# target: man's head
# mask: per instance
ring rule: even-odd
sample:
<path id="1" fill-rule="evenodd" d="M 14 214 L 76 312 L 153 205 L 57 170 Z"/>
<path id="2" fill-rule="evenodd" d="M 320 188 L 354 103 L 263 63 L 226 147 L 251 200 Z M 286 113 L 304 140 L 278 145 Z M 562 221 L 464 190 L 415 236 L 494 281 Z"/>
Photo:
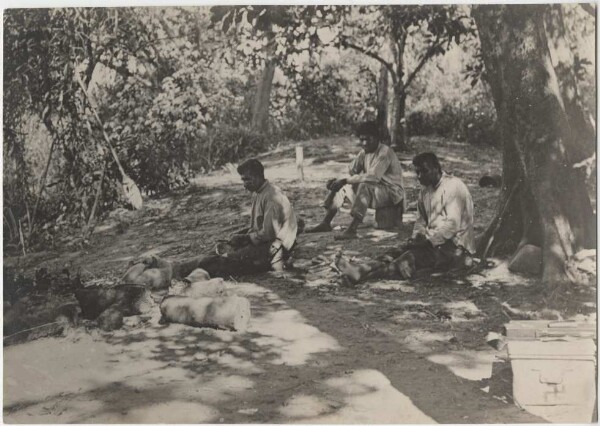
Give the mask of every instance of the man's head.
<path id="1" fill-rule="evenodd" d="M 361 143 L 361 147 L 365 150 L 366 153 L 371 153 L 375 152 L 380 143 L 381 137 L 378 125 L 375 121 L 367 121 L 358 125 L 355 132 L 359 139 Z"/>
<path id="2" fill-rule="evenodd" d="M 238 166 L 237 170 L 240 175 L 244 185 L 246 189 L 252 192 L 256 192 L 263 184 L 265 180 L 264 175 L 264 168 L 261 162 L 255 159 L 249 159 Z"/>
<path id="3" fill-rule="evenodd" d="M 437 157 L 434 153 L 428 152 L 421 153 L 414 157 L 412 162 L 415 167 L 417 178 L 423 186 L 436 186 L 442 175 L 442 171 L 441 166 Z"/>

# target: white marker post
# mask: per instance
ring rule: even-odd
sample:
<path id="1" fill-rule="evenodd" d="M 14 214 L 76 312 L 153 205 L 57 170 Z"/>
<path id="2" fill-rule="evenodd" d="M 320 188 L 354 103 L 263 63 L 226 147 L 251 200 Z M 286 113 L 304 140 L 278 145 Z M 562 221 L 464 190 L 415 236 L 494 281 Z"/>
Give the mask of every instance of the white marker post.
<path id="1" fill-rule="evenodd" d="M 303 147 L 301 146 L 296 146 L 295 148 L 296 160 L 296 164 L 300 177 L 300 181 L 304 182 L 303 159 Z"/>

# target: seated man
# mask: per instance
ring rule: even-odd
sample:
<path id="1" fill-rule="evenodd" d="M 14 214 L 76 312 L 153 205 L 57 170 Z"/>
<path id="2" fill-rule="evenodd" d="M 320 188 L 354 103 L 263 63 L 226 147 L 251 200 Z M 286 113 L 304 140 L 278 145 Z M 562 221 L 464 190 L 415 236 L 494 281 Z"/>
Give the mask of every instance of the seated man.
<path id="1" fill-rule="evenodd" d="M 175 266 L 174 276 L 184 277 L 197 268 L 201 268 L 207 271 L 211 277 L 239 274 L 265 272 L 270 270 L 283 271 L 283 265 L 295 243 L 297 232 L 297 218 L 292 206 L 285 194 L 278 188 L 265 179 L 263 165 L 257 159 L 250 159 L 239 166 L 237 170 L 241 177 L 245 188 L 252 192 L 252 203 L 250 227 L 245 230 L 231 236 L 227 244 L 233 249 L 225 254 L 207 256 L 193 259 Z"/>
<path id="2" fill-rule="evenodd" d="M 356 133 L 360 139 L 363 148 L 351 163 L 349 177 L 332 179 L 327 183 L 327 187 L 330 191 L 325 201 L 324 206 L 327 211 L 326 216 L 320 224 L 305 232 L 327 232 L 332 230 L 331 222 L 346 199 L 351 203 L 352 222 L 345 232 L 336 236 L 336 239 L 349 239 L 356 238 L 357 228 L 363 220 L 368 208 L 378 208 L 392 206 L 403 203 L 404 194 L 401 165 L 394 151 L 389 146 L 382 144 L 378 125 L 374 122 L 364 122 L 358 126 Z"/>
<path id="3" fill-rule="evenodd" d="M 396 252 L 381 259 L 364 265 L 355 265 L 338 258 L 338 267 L 344 276 L 352 282 L 357 282 L 366 278 L 395 276 L 397 274 L 406 279 L 412 277 L 417 270 L 428 269 L 443 271 L 464 266 L 469 262 L 471 254 L 475 252 L 473 233 L 473 200 L 467 187 L 459 178 L 443 173 L 438 159 L 434 153 L 420 153 L 413 160 L 417 177 L 422 186 L 418 201 L 418 217 L 415 224 L 412 238 Z"/>

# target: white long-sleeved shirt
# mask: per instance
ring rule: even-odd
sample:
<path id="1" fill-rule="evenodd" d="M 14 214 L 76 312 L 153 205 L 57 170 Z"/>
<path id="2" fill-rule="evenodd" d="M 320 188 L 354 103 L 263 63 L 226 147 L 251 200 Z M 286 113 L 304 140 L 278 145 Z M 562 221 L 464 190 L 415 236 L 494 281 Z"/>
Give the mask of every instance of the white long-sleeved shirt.
<path id="1" fill-rule="evenodd" d="M 436 187 L 423 187 L 419 195 L 418 204 L 418 217 L 413 230 L 413 238 L 418 234 L 424 234 L 434 247 L 441 245 L 447 240 L 451 240 L 458 246 L 462 246 L 471 253 L 475 252 L 473 225 L 473 214 L 474 210 L 472 197 L 467 187 L 459 178 L 443 173 L 441 178 Z"/>
<path id="2" fill-rule="evenodd" d="M 380 183 L 385 185 L 398 192 L 402 199 L 404 196 L 404 192 L 402 170 L 402 166 L 395 153 L 389 146 L 380 143 L 375 152 L 371 153 L 366 153 L 363 148 L 350 165 L 350 177 L 346 179 L 348 184 L 369 183 Z"/>
<path id="3" fill-rule="evenodd" d="M 278 239 L 282 242 L 283 247 L 288 250 L 292 247 L 296 238 L 297 230 L 297 219 L 291 203 L 284 193 L 277 187 L 273 185 L 266 180 L 256 193 L 252 193 L 252 209 L 250 229 L 248 233 L 254 245 L 263 242 L 272 242 Z"/>

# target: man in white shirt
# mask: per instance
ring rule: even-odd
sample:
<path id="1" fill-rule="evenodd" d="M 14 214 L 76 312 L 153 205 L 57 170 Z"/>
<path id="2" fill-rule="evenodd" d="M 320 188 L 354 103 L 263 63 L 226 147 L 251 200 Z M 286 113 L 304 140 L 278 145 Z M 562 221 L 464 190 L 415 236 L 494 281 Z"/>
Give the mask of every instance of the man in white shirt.
<path id="1" fill-rule="evenodd" d="M 172 263 L 156 257 L 141 260 L 150 269 L 163 269 L 170 282 L 171 277 L 180 279 L 184 278 L 194 270 L 201 267 L 212 277 L 226 277 L 232 275 L 265 272 L 270 270 L 281 271 L 295 243 L 298 229 L 297 217 L 287 196 L 278 188 L 265 179 L 263 165 L 257 159 L 249 159 L 237 168 L 245 188 L 252 193 L 252 203 L 250 227 L 231 236 L 227 243 L 227 253 L 197 256 L 187 260 Z M 133 266 L 126 274 L 126 283 L 145 284 L 144 270 Z"/>
<path id="2" fill-rule="evenodd" d="M 378 208 L 398 205 L 404 201 L 404 192 L 402 176 L 402 167 L 394 151 L 388 146 L 382 143 L 378 127 L 375 122 L 364 122 L 358 126 L 356 132 L 361 142 L 362 149 L 350 165 L 349 176 L 343 178 L 331 179 L 327 184 L 327 189 L 330 191 L 324 203 L 327 214 L 321 223 L 305 232 L 328 232 L 332 230 L 331 223 L 336 214 L 347 199 L 352 205 L 351 210 L 352 222 L 343 234 L 336 235 L 336 239 L 349 239 L 356 238 L 358 227 L 363 220 L 368 208 Z"/>
<path id="3" fill-rule="evenodd" d="M 417 177 L 422 186 L 418 201 L 418 217 L 414 227 L 412 238 L 403 246 L 392 261 L 384 259 L 363 265 L 353 265 L 338 258 L 338 269 L 353 283 L 369 277 L 394 275 L 398 274 L 405 279 L 412 277 L 418 269 L 430 269 L 442 271 L 462 266 L 475 251 L 473 228 L 473 201 L 467 186 L 458 178 L 443 172 L 438 159 L 434 153 L 420 153 L 413 160 Z"/>

